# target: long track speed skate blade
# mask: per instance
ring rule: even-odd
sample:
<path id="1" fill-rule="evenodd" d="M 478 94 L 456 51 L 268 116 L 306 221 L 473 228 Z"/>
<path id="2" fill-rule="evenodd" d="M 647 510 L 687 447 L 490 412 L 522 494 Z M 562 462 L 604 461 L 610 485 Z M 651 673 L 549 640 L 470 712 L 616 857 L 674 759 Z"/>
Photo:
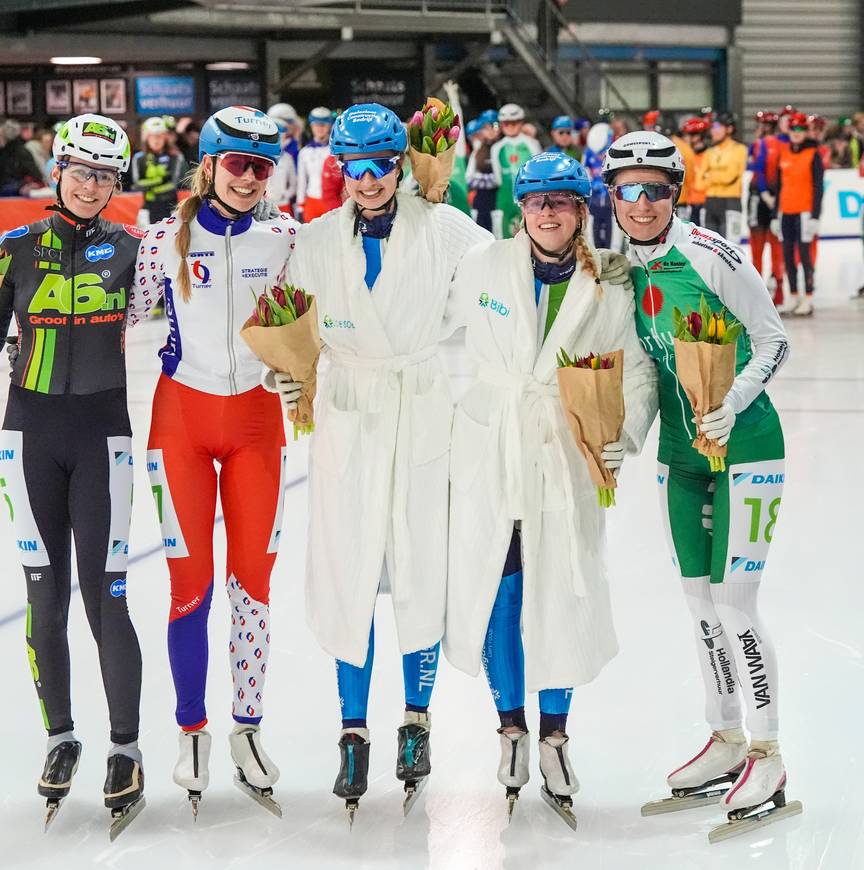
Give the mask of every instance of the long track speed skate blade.
<path id="1" fill-rule="evenodd" d="M 109 836 L 111 843 L 124 831 L 146 806 L 146 800 L 143 794 L 140 798 L 125 806 L 120 808 L 111 809 L 112 823 L 109 830 Z"/>
<path id="2" fill-rule="evenodd" d="M 405 782 L 405 798 L 403 804 L 403 815 L 407 817 L 426 785 L 428 777 L 425 777 L 418 780 Z"/>
<path id="3" fill-rule="evenodd" d="M 649 802 L 641 807 L 641 813 L 643 817 L 699 808 L 705 806 L 710 806 L 718 804 L 729 788 L 723 788 L 699 792 L 680 797 L 673 797 Z"/>
<path id="4" fill-rule="evenodd" d="M 786 803 L 782 806 L 776 806 L 758 811 L 739 820 L 732 820 L 711 830 L 708 835 L 709 843 L 713 844 L 730 838 L 749 833 L 773 823 L 803 813 L 803 804 L 797 800 Z"/>
<path id="5" fill-rule="evenodd" d="M 543 799 L 565 822 L 572 830 L 577 830 L 577 820 L 571 809 L 573 803 L 569 799 L 565 802 L 553 795 L 545 786 L 541 786 L 541 795 Z"/>
<path id="6" fill-rule="evenodd" d="M 515 806 L 519 796 L 519 788 L 513 787 L 507 787 L 506 792 L 506 796 L 508 803 L 508 824 L 512 823 L 512 819 Z"/>
<path id="7" fill-rule="evenodd" d="M 355 798 L 350 799 L 346 799 L 345 802 L 346 809 L 349 817 L 349 832 L 353 830 L 353 827 L 355 814 L 359 806 L 359 799 Z"/>
<path id="8" fill-rule="evenodd" d="M 45 819 L 44 830 L 46 833 L 59 812 L 64 798 L 55 798 L 46 800 L 46 815 Z"/>
<path id="9" fill-rule="evenodd" d="M 188 798 L 191 807 L 193 818 L 193 822 L 197 823 L 197 819 L 199 810 L 199 804 L 202 799 L 202 792 L 200 791 L 188 790 Z"/>
<path id="10" fill-rule="evenodd" d="M 239 772 L 235 774 L 234 783 L 237 788 L 250 797 L 269 812 L 282 819 L 282 807 L 272 798 L 272 788 L 260 789 L 250 785 Z"/>

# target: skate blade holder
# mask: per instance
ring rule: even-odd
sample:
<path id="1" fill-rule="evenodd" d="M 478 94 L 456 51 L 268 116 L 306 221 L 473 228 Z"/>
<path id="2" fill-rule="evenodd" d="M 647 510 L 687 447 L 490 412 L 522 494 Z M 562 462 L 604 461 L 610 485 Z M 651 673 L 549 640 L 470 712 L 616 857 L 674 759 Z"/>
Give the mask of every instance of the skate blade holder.
<path id="1" fill-rule="evenodd" d="M 282 809 L 279 803 L 273 799 L 273 789 L 269 787 L 267 788 L 257 788 L 248 783 L 240 771 L 236 771 L 233 781 L 236 787 L 242 792 L 251 798 L 266 810 L 279 818 L 283 816 Z"/>
<path id="2" fill-rule="evenodd" d="M 779 798 L 775 795 L 767 803 L 774 802 L 774 806 L 754 812 L 758 807 L 745 808 L 728 813 L 729 821 L 712 829 L 708 835 L 708 839 L 711 844 L 752 832 L 775 822 L 801 814 L 803 810 L 802 802 L 797 800 L 786 803 L 784 796 Z"/>
<path id="3" fill-rule="evenodd" d="M 506 787 L 506 797 L 508 804 L 508 824 L 511 823 L 516 802 L 519 799 L 520 787 Z"/>
<path id="4" fill-rule="evenodd" d="M 420 779 L 412 781 L 406 781 L 404 785 L 405 798 L 403 804 L 403 815 L 407 816 L 419 798 L 421 794 L 425 789 L 428 777 L 424 777 Z"/>
<path id="5" fill-rule="evenodd" d="M 729 788 L 723 788 L 699 792 L 695 792 L 679 795 L 673 793 L 672 797 L 649 802 L 641 806 L 641 815 L 645 817 L 697 808 L 705 806 L 713 806 L 719 804 Z"/>
<path id="6" fill-rule="evenodd" d="M 560 798 L 549 791 L 545 786 L 541 786 L 541 795 L 543 799 L 559 816 L 574 831 L 578 830 L 578 824 L 576 816 L 572 812 L 573 803 L 572 798 L 568 796 Z"/>
<path id="7" fill-rule="evenodd" d="M 140 798 L 125 806 L 111 809 L 112 823 L 109 830 L 109 839 L 112 842 L 124 831 L 146 806 L 146 800 L 143 794 Z"/>

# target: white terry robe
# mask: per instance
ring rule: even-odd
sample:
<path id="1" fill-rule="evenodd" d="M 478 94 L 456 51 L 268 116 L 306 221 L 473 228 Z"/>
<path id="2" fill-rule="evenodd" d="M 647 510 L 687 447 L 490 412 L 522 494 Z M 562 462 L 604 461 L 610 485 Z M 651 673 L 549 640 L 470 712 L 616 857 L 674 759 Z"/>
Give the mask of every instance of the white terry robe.
<path id="1" fill-rule="evenodd" d="M 290 258 L 288 280 L 317 296 L 321 336 L 330 365 L 320 385 L 316 408 L 316 431 L 310 443 L 308 548 L 306 578 L 306 617 L 321 646 L 332 656 L 359 667 L 365 663 L 370 628 L 382 574 L 392 593 L 400 648 L 404 654 L 434 645 L 443 635 L 446 599 L 449 449 L 453 407 L 448 382 L 437 353 L 451 281 L 463 253 L 490 235 L 458 210 L 399 193 L 394 224 L 382 258 L 381 271 L 371 292 L 365 284 L 366 261 L 360 235 L 355 233 L 355 205 L 351 200 L 303 228 L 303 255 Z"/>
<path id="2" fill-rule="evenodd" d="M 447 623 L 444 651 L 453 665 L 474 676 L 480 670 L 481 652 L 515 520 L 521 520 L 523 571 L 522 627 L 526 662 L 526 685 L 530 691 L 574 686 L 590 681 L 617 652 L 604 559 L 605 519 L 583 457 L 578 451 L 561 409 L 556 376 L 556 354 L 562 346 L 572 357 L 624 349 L 625 422 L 623 437 L 631 453 L 640 450 L 658 408 L 655 366 L 642 349 L 635 330 L 633 293 L 622 285 L 599 284 L 578 266 L 550 331 L 538 352 L 538 318 L 529 240 L 523 231 L 516 238 L 477 246 L 465 256 L 457 272 L 453 292 L 452 320 L 467 322 L 467 350 L 478 365 L 478 380 L 456 407 L 451 448 L 451 500 Z"/>

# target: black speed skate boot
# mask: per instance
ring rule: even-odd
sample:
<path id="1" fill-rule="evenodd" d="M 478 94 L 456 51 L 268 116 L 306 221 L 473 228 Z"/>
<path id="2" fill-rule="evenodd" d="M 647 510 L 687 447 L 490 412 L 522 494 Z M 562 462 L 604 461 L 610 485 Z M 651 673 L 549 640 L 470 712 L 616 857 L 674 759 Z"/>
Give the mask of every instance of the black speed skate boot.
<path id="1" fill-rule="evenodd" d="M 429 712 L 406 711 L 403 725 L 397 729 L 398 749 L 396 771 L 397 779 L 404 782 L 405 798 L 403 805 L 404 814 L 407 815 L 425 785 L 431 770 L 431 753 L 430 740 L 431 718 Z"/>
<path id="2" fill-rule="evenodd" d="M 365 793 L 368 787 L 368 774 L 370 745 L 368 728 L 344 728 L 338 744 L 341 758 L 340 770 L 333 787 L 333 793 L 344 800 L 349 816 L 349 826 L 353 828 L 354 815 L 359 805 L 359 800 Z"/>
<path id="3" fill-rule="evenodd" d="M 78 768 L 83 744 L 73 738 L 58 744 L 48 752 L 42 774 L 37 786 L 37 791 L 40 796 L 45 797 L 47 810 L 45 824 L 46 832 L 59 810 L 62 802 L 68 795 L 71 789 L 72 780 Z"/>
<path id="4" fill-rule="evenodd" d="M 132 822 L 146 805 L 143 793 L 144 787 L 144 773 L 140 762 L 128 755 L 120 753 L 113 753 L 108 756 L 106 780 L 103 789 L 105 807 L 111 810 L 112 822 L 109 834 L 112 841 Z"/>

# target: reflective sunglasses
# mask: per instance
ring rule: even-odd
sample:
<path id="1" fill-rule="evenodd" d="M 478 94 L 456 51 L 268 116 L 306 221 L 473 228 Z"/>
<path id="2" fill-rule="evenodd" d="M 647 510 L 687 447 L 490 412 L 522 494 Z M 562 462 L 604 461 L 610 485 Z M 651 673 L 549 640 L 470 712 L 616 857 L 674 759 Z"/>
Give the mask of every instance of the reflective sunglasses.
<path id="1" fill-rule="evenodd" d="M 239 152 L 226 152 L 216 155 L 224 169 L 236 177 L 242 177 L 246 172 L 251 166 L 256 181 L 263 181 L 271 177 L 275 169 L 275 164 L 271 159 Z"/>
<path id="2" fill-rule="evenodd" d="M 628 183 L 614 186 L 614 193 L 617 200 L 636 204 L 643 192 L 650 203 L 672 198 L 676 191 L 676 185 L 654 182 L 647 182 L 643 183 Z"/>
<path id="3" fill-rule="evenodd" d="M 800 125 L 790 126 L 790 131 L 803 132 L 809 132 L 809 127 Z"/>
<path id="4" fill-rule="evenodd" d="M 520 203 L 524 212 L 530 214 L 537 214 L 547 207 L 554 212 L 564 213 L 577 211 L 579 206 L 583 202 L 582 198 L 563 193 L 533 193 L 525 196 Z"/>
<path id="5" fill-rule="evenodd" d="M 371 173 L 377 181 L 391 173 L 398 167 L 399 156 L 392 157 L 363 158 L 341 161 L 340 159 L 337 163 L 344 176 L 356 181 L 361 180 L 366 173 Z"/>
<path id="6" fill-rule="evenodd" d="M 72 178 L 76 183 L 85 184 L 89 179 L 93 178 L 97 187 L 105 188 L 116 184 L 118 180 L 118 175 L 115 170 L 107 169 L 99 169 L 78 164 L 73 164 L 64 161 L 58 164 L 59 168 Z"/>

